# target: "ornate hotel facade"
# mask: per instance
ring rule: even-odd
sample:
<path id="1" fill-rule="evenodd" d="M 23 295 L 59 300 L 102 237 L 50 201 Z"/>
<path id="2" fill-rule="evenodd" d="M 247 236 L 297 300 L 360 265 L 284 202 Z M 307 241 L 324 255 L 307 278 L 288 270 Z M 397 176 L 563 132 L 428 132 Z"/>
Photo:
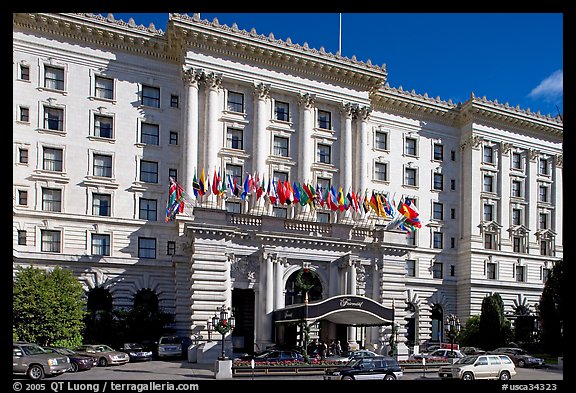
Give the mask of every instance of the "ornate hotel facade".
<path id="1" fill-rule="evenodd" d="M 474 96 L 458 104 L 388 86 L 385 67 L 287 41 L 188 15 L 171 13 L 165 31 L 94 14 L 13 14 L 13 266 L 63 267 L 74 271 L 89 296 L 96 290 L 109 292 L 115 307 L 131 307 L 138 292 L 155 295 L 161 308 L 176 315 L 175 331 L 197 342 L 207 339 L 206 322 L 222 304 L 233 309 L 238 323 L 232 335 L 235 349 L 251 351 L 276 343 L 293 343 L 300 332 L 277 318 L 278 312 L 304 301 L 295 281 L 303 266 L 317 273 L 317 280 L 309 304 L 341 298 L 369 299 L 393 312 L 381 323 L 363 314 L 328 312 L 313 323 L 313 334 L 324 341 L 336 339 L 365 346 L 386 345 L 394 321 L 401 346 L 442 340 L 445 315 L 456 314 L 462 323 L 480 312 L 484 296 L 500 293 L 508 316 L 534 312 L 551 266 L 563 256 L 562 165 L 563 124 L 560 119 Z M 387 218 L 353 219 L 349 213 L 297 206 L 279 206 L 232 197 L 224 201 L 211 196 L 165 223 L 169 176 L 177 179 L 187 195 L 193 195 L 193 177 L 205 167 L 209 178 L 215 168 L 243 183 L 247 173 L 269 178 L 381 192 L 415 202 L 423 225 L 412 234 L 386 229 Z"/>

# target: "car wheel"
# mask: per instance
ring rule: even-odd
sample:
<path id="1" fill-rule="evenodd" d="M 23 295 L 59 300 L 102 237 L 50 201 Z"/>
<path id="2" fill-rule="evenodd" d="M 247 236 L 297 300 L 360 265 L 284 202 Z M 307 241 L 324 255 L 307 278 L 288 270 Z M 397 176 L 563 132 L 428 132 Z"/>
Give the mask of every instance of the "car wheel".
<path id="1" fill-rule="evenodd" d="M 73 362 L 72 364 L 71 362 L 71 366 L 70 371 L 73 373 L 78 372 L 79 368 L 77 363 Z"/>
<path id="2" fill-rule="evenodd" d="M 98 364 L 98 365 L 102 367 L 106 367 L 108 366 L 108 362 L 106 358 L 104 357 L 103 357 L 99 359 Z"/>
<path id="3" fill-rule="evenodd" d="M 519 360 L 518 361 L 518 367 L 522 368 L 525 367 L 525 361 L 521 359 Z"/>
<path id="4" fill-rule="evenodd" d="M 387 374 L 384 376 L 384 380 L 396 380 L 396 376 L 393 374 Z"/>
<path id="5" fill-rule="evenodd" d="M 44 378 L 44 371 L 42 366 L 36 365 L 32 365 L 28 370 L 27 374 L 30 379 L 36 380 L 40 380 Z"/>
<path id="6" fill-rule="evenodd" d="M 507 371 L 502 371 L 499 378 L 501 380 L 510 380 L 511 377 L 509 372 Z"/>
<path id="7" fill-rule="evenodd" d="M 471 372 L 467 372 L 463 374 L 462 379 L 463 380 L 474 380 L 474 376 Z"/>
<path id="8" fill-rule="evenodd" d="M 342 380 L 354 380 L 354 378 L 350 376 L 346 376 L 342 377 Z"/>

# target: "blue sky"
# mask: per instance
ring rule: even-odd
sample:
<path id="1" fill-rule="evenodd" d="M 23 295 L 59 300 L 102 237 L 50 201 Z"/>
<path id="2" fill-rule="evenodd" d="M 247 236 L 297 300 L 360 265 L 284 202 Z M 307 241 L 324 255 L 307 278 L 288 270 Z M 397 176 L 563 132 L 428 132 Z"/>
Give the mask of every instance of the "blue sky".
<path id="1" fill-rule="evenodd" d="M 239 28 L 249 31 L 254 27 L 258 34 L 273 34 L 276 39 L 290 39 L 301 46 L 306 42 L 310 47 L 335 53 L 340 49 L 343 56 L 351 58 L 354 54 L 357 59 L 365 62 L 369 59 L 375 65 L 386 65 L 389 86 L 428 95 L 457 103 L 466 101 L 472 92 L 477 96 L 516 106 L 554 116 L 563 112 L 563 13 L 341 13 L 322 13 L 201 13 L 201 18 L 211 21 L 216 17 L 220 24 L 231 26 L 235 22 Z M 148 26 L 152 21 L 157 29 L 165 30 L 168 14 L 136 13 L 113 13 L 115 18 L 128 21 L 131 16 L 136 23 Z"/>

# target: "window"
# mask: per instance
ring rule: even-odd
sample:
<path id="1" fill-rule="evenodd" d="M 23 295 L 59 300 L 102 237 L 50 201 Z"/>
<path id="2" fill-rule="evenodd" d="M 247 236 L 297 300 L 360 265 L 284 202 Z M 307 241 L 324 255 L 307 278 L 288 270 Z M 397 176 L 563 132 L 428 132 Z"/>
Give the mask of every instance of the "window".
<path id="1" fill-rule="evenodd" d="M 227 130 L 226 147 L 233 149 L 236 149 L 243 150 L 243 131 L 240 129 L 228 128 Z"/>
<path id="2" fill-rule="evenodd" d="M 289 120 L 289 104 L 285 102 L 275 101 L 275 107 L 274 111 L 275 115 L 275 119 L 280 121 L 284 121 L 288 122 Z"/>
<path id="3" fill-rule="evenodd" d="M 490 146 L 484 146 L 483 149 L 483 162 L 486 163 L 494 163 L 493 158 L 494 160 L 493 153 L 493 148 Z"/>
<path id="4" fill-rule="evenodd" d="M 493 192 L 493 176 L 489 175 L 484 175 L 483 178 L 483 191 L 486 192 Z"/>
<path id="5" fill-rule="evenodd" d="M 244 113 L 244 97 L 243 93 L 231 92 L 232 91 L 228 92 L 227 103 L 227 107 L 228 111 L 240 113 Z"/>
<path id="6" fill-rule="evenodd" d="M 443 145 L 438 143 L 435 143 L 433 147 L 433 159 L 437 161 L 443 161 Z"/>
<path id="7" fill-rule="evenodd" d="M 142 89 L 141 104 L 147 106 L 151 107 L 160 108 L 160 88 L 148 86 L 143 84 Z"/>
<path id="8" fill-rule="evenodd" d="M 20 75 L 20 79 L 23 80 L 29 81 L 30 79 L 30 68 L 28 65 L 20 64 L 19 69 Z"/>
<path id="9" fill-rule="evenodd" d="M 375 136 L 375 148 L 378 149 L 383 150 L 387 150 L 387 133 L 382 131 L 376 131 Z"/>
<path id="10" fill-rule="evenodd" d="M 64 110 L 60 108 L 56 108 L 52 107 L 44 106 L 44 119 L 43 128 L 49 130 L 59 131 L 63 131 Z"/>
<path id="11" fill-rule="evenodd" d="M 114 81 L 113 79 L 100 76 L 95 76 L 95 82 L 94 86 L 95 86 L 94 96 L 98 98 L 112 100 L 114 99 Z"/>
<path id="12" fill-rule="evenodd" d="M 285 157 L 288 157 L 288 153 L 289 139 L 285 137 L 275 136 L 274 137 L 274 155 Z"/>
<path id="13" fill-rule="evenodd" d="M 44 147 L 43 150 L 43 170 L 57 172 L 63 172 L 63 150 L 61 149 L 50 148 Z"/>
<path id="14" fill-rule="evenodd" d="M 443 189 L 443 174 L 438 173 L 434 173 L 433 180 L 433 186 L 434 190 L 442 191 Z"/>
<path id="15" fill-rule="evenodd" d="M 546 186 L 541 185 L 540 187 L 539 185 L 539 202 L 548 202 L 548 187 Z"/>
<path id="16" fill-rule="evenodd" d="M 27 237 L 26 239 L 27 232 L 24 230 L 18 230 L 17 235 L 18 235 L 17 240 L 17 244 L 20 245 L 27 245 Z"/>
<path id="17" fill-rule="evenodd" d="M 94 193 L 92 201 L 92 215 L 99 216 L 111 216 L 111 195 L 107 194 Z"/>
<path id="18" fill-rule="evenodd" d="M 179 96 L 174 94 L 171 94 L 170 99 L 170 107 L 174 108 L 178 108 L 179 106 Z"/>
<path id="19" fill-rule="evenodd" d="M 497 267 L 495 263 L 490 262 L 486 264 L 486 273 L 487 279 L 491 279 L 495 280 L 496 278 L 496 267 Z"/>
<path id="20" fill-rule="evenodd" d="M 407 276 L 412 277 L 416 277 L 416 261 L 414 260 L 406 260 L 406 266 Z"/>
<path id="21" fill-rule="evenodd" d="M 525 271 L 525 267 L 520 265 L 516 265 L 515 268 L 515 277 L 517 282 L 521 282 L 525 281 L 524 277 Z"/>
<path id="22" fill-rule="evenodd" d="M 518 253 L 522 252 L 522 247 L 521 249 L 522 244 L 522 240 L 521 237 L 517 236 L 514 236 L 512 240 L 513 240 L 513 252 Z"/>
<path id="23" fill-rule="evenodd" d="M 442 249 L 443 247 L 443 233 L 441 232 L 433 232 L 433 248 L 438 249 Z"/>
<path id="24" fill-rule="evenodd" d="M 405 172 L 404 183 L 406 185 L 412 186 L 416 186 L 416 169 L 412 168 L 405 168 Z"/>
<path id="25" fill-rule="evenodd" d="M 455 208 L 451 208 L 450 211 L 451 215 L 451 219 L 455 219 L 456 217 L 455 218 L 456 214 L 456 210 Z"/>
<path id="26" fill-rule="evenodd" d="M 417 152 L 416 145 L 417 147 L 417 140 L 414 138 L 406 138 L 405 141 L 405 154 L 408 155 L 412 156 L 416 156 Z"/>
<path id="27" fill-rule="evenodd" d="M 548 160 L 543 158 L 540 158 L 539 163 L 539 174 L 542 175 L 547 175 L 549 174 L 548 167 Z"/>
<path id="28" fill-rule="evenodd" d="M 273 215 L 274 217 L 283 218 L 287 218 L 287 208 L 282 207 L 278 207 L 274 206 L 273 209 Z"/>
<path id="29" fill-rule="evenodd" d="M 155 124 L 145 123 L 143 122 L 141 125 L 141 143 L 153 145 L 159 145 L 159 125 Z"/>
<path id="30" fill-rule="evenodd" d="M 64 89 L 64 69 L 49 66 L 45 66 L 44 71 L 44 87 L 48 89 L 58 90 L 63 91 Z"/>
<path id="31" fill-rule="evenodd" d="M 383 181 L 387 181 L 387 164 L 385 163 L 377 163 L 379 162 L 375 163 L 375 179 L 378 180 Z"/>
<path id="32" fill-rule="evenodd" d="M 23 206 L 27 206 L 28 204 L 28 192 L 25 190 L 18 190 L 18 205 Z"/>
<path id="33" fill-rule="evenodd" d="M 175 255 L 176 253 L 176 242 L 174 241 L 167 241 L 167 255 Z"/>
<path id="34" fill-rule="evenodd" d="M 316 219 L 318 223 L 326 223 L 326 224 L 330 223 L 330 214 L 326 212 L 317 212 L 317 216 Z"/>
<path id="35" fill-rule="evenodd" d="M 494 241 L 495 237 L 493 233 L 485 233 L 484 236 L 484 245 L 485 249 L 495 249 L 495 243 Z"/>
<path id="36" fill-rule="evenodd" d="M 453 150 L 451 150 L 451 161 L 455 161 L 456 159 L 456 152 Z"/>
<path id="37" fill-rule="evenodd" d="M 453 192 L 456 189 L 455 184 L 455 179 L 451 179 L 450 182 L 450 188 Z"/>
<path id="38" fill-rule="evenodd" d="M 155 259 L 156 257 L 156 238 L 138 237 L 138 258 Z"/>
<path id="39" fill-rule="evenodd" d="M 483 217 L 484 221 L 492 221 L 494 217 L 493 216 L 494 206 L 491 204 L 484 204 L 483 209 Z"/>
<path id="40" fill-rule="evenodd" d="M 41 230 L 41 252 L 53 252 L 60 253 L 61 242 L 60 237 L 61 239 L 61 234 L 59 231 L 47 230 Z"/>
<path id="41" fill-rule="evenodd" d="M 140 198 L 139 215 L 139 219 L 154 221 L 158 220 L 157 219 L 157 199 L 152 199 Z"/>
<path id="42" fill-rule="evenodd" d="M 434 262 L 432 268 L 433 278 L 443 279 L 443 264 L 438 262 Z"/>
<path id="43" fill-rule="evenodd" d="M 322 129 L 332 130 L 331 129 L 331 112 L 320 110 L 318 110 L 318 127 Z"/>
<path id="44" fill-rule="evenodd" d="M 548 227 L 547 222 L 548 224 L 548 215 L 545 213 L 540 213 L 539 216 L 539 229 L 547 229 Z"/>
<path id="45" fill-rule="evenodd" d="M 411 232 L 406 234 L 406 244 L 409 245 L 416 245 L 416 233 L 417 229 L 413 230 L 415 231 L 411 231 Z"/>
<path id="46" fill-rule="evenodd" d="M 169 168 L 169 172 L 168 177 L 174 179 L 174 181 L 178 181 L 178 174 L 177 169 L 173 168 Z"/>
<path id="47" fill-rule="evenodd" d="M 515 180 L 514 179 L 511 183 L 512 190 L 511 191 L 511 196 L 520 198 L 522 196 L 521 193 L 521 188 L 522 184 L 521 181 Z"/>
<path id="48" fill-rule="evenodd" d="M 511 159 L 512 161 L 511 165 L 512 169 L 521 170 L 521 154 L 519 153 L 512 153 Z"/>
<path id="49" fill-rule="evenodd" d="M 113 121 L 112 117 L 99 115 L 94 115 L 94 136 L 104 138 L 113 138 Z"/>
<path id="50" fill-rule="evenodd" d="M 543 268 L 542 271 L 542 277 L 543 283 L 546 283 L 548 280 L 551 274 L 551 269 L 547 268 Z"/>
<path id="51" fill-rule="evenodd" d="M 109 256 L 110 254 L 110 235 L 104 234 L 92 234 L 92 255 Z"/>
<path id="52" fill-rule="evenodd" d="M 437 220 L 443 220 L 443 205 L 442 203 L 434 202 L 433 205 L 433 218 Z"/>
<path id="53" fill-rule="evenodd" d="M 273 177 L 276 184 L 278 184 L 278 182 L 283 182 L 288 181 L 289 177 L 289 173 L 280 171 L 274 171 L 273 173 Z"/>
<path id="54" fill-rule="evenodd" d="M 29 108 L 27 107 L 20 107 L 19 110 L 19 121 L 27 123 L 29 122 Z"/>
<path id="55" fill-rule="evenodd" d="M 317 143 L 317 162 L 328 164 L 332 163 L 331 162 L 331 146 L 329 145 Z"/>
<path id="56" fill-rule="evenodd" d="M 512 224 L 515 225 L 521 225 L 522 223 L 521 217 L 522 211 L 521 209 L 514 209 L 516 208 L 512 209 Z"/>
<path id="57" fill-rule="evenodd" d="M 19 148 L 18 150 L 19 154 L 18 157 L 19 163 L 24 164 L 28 164 L 29 160 L 29 152 L 27 148 Z"/>
<path id="58" fill-rule="evenodd" d="M 455 248 L 456 241 L 455 237 L 451 237 L 451 247 L 452 249 Z"/>
<path id="59" fill-rule="evenodd" d="M 238 186 L 242 185 L 242 166 L 227 164 L 226 167 L 226 175 L 230 175 L 230 176 L 234 185 L 235 182 Z"/>
<path id="60" fill-rule="evenodd" d="M 62 192 L 60 189 L 42 188 L 42 210 L 44 211 L 61 212 L 61 200 Z"/>
<path id="61" fill-rule="evenodd" d="M 179 136 L 178 132 L 172 131 L 170 131 L 169 136 L 169 144 L 172 145 L 178 145 L 178 136 Z"/>
<path id="62" fill-rule="evenodd" d="M 454 277 L 455 275 L 455 265 L 451 265 L 450 268 L 450 276 Z"/>
<path id="63" fill-rule="evenodd" d="M 111 178 L 112 176 L 112 156 L 99 154 L 94 154 L 93 163 L 93 168 L 94 176 L 104 177 Z"/>
<path id="64" fill-rule="evenodd" d="M 228 213 L 240 214 L 241 212 L 241 205 L 239 202 L 235 202 L 229 201 L 227 202 L 226 203 L 226 209 Z"/>
<path id="65" fill-rule="evenodd" d="M 318 177 L 316 180 L 317 186 L 317 187 L 321 190 L 323 197 L 326 190 L 330 189 L 331 181 L 329 180 L 331 179 Z"/>
<path id="66" fill-rule="evenodd" d="M 158 162 L 146 161 L 142 160 L 140 166 L 140 181 L 151 183 L 158 183 Z"/>
<path id="67" fill-rule="evenodd" d="M 541 239 L 540 242 L 540 255 L 549 255 L 548 249 L 549 243 L 547 240 Z"/>

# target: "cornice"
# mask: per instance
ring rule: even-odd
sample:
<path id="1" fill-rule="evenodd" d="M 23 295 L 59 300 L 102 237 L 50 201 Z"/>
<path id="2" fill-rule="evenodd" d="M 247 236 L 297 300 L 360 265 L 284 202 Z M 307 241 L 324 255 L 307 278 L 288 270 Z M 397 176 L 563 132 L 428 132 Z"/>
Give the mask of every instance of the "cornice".
<path id="1" fill-rule="evenodd" d="M 324 51 L 323 46 L 319 50 L 309 47 L 307 43 L 303 45 L 295 44 L 289 38 L 285 41 L 278 39 L 271 33 L 267 36 L 257 33 L 254 28 L 249 32 L 245 30 L 240 30 L 236 24 L 230 26 L 219 24 L 217 17 L 211 22 L 207 20 L 201 20 L 197 14 L 190 16 L 186 14 L 171 13 L 167 25 L 167 35 L 171 46 L 178 50 L 185 50 L 192 47 L 209 52 L 223 54 L 247 61 L 266 64 L 266 65 L 333 81 L 367 89 L 378 88 L 386 81 L 387 75 L 385 65 L 381 66 L 373 65 L 370 60 L 366 62 L 358 61 L 354 55 L 350 58 Z"/>

